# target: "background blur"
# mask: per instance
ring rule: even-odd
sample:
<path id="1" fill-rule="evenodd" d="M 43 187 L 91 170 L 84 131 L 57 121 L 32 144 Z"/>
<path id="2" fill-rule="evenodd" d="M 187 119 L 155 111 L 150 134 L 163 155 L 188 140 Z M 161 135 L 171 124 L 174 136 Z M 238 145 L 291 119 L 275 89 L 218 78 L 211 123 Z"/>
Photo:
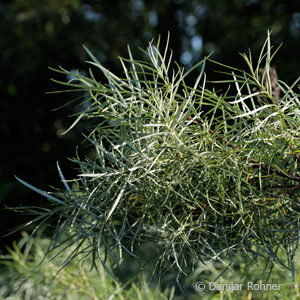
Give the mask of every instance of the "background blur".
<path id="1" fill-rule="evenodd" d="M 37 205 L 46 205 L 41 197 L 24 187 L 15 180 L 14 174 L 37 187 L 47 190 L 51 186 L 61 186 L 56 166 L 58 160 L 66 179 L 75 176 L 74 166 L 67 158 L 74 157 L 76 145 L 81 145 L 81 132 L 84 128 L 80 124 L 66 136 L 59 134 L 73 122 L 68 116 L 75 112 L 76 106 L 55 110 L 71 99 L 70 94 L 44 94 L 61 88 L 49 79 L 60 77 L 47 68 L 61 66 L 69 70 L 77 69 L 83 72 L 87 69 L 84 61 L 88 58 L 81 45 L 86 45 L 104 65 L 114 72 L 121 72 L 117 56 L 127 56 L 127 43 L 136 56 L 140 55 L 138 47 L 145 48 L 151 39 L 162 35 L 162 41 L 166 40 L 168 31 L 170 31 L 170 44 L 175 60 L 187 68 L 214 50 L 213 58 L 225 64 L 240 67 L 246 67 L 239 53 L 247 52 L 250 47 L 255 60 L 266 37 L 267 29 L 272 31 L 272 42 L 275 47 L 284 43 L 274 61 L 279 78 L 290 84 L 300 75 L 299 47 L 300 43 L 300 1 L 258 0 L 192 0 L 188 1 L 176 0 L 101 0 L 88 1 L 78 0 L 0 0 L 0 57 L 1 61 L 0 90 L 0 134 L 3 139 L 1 144 L 0 193 L 1 212 L 0 235 L 5 234 L 11 228 L 26 221 L 26 217 L 6 210 L 4 206 Z M 7 238 L 1 238 L 1 247 L 19 237 L 18 233 Z M 208 65 L 206 70 L 208 74 L 208 79 L 213 79 L 216 66 Z"/>

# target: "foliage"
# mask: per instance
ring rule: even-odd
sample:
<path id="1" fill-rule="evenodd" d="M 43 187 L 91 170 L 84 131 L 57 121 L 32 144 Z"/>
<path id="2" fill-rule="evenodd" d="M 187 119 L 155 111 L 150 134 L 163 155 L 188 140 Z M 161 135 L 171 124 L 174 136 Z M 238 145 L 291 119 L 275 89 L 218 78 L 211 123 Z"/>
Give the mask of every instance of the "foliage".
<path id="1" fill-rule="evenodd" d="M 190 299 L 228 299 L 257 299 L 296 299 L 300 298 L 300 288 L 298 283 L 293 290 L 291 276 L 282 268 L 275 267 L 268 282 L 281 284 L 280 291 L 247 291 L 246 287 L 239 291 L 209 291 L 199 292 L 194 289 L 195 284 L 201 280 L 208 284 L 216 279 L 222 269 L 222 264 L 215 262 L 211 262 L 206 265 L 199 264 L 193 273 L 189 274 L 184 283 L 185 295 L 174 294 L 174 289 L 168 289 L 162 294 L 155 287 L 146 284 L 145 278 L 142 283 L 127 277 L 124 283 L 116 283 L 101 267 L 98 271 L 89 269 L 89 264 L 81 264 L 75 261 L 64 268 L 59 269 L 71 251 L 67 247 L 61 252 L 54 251 L 50 257 L 43 258 L 50 240 L 42 237 L 41 232 L 35 238 L 30 240 L 26 252 L 23 247 L 28 240 L 28 234 L 22 232 L 23 238 L 9 250 L 9 254 L 0 256 L 0 295 L 1 299 L 13 300 L 22 299 L 117 299 L 172 299 L 177 300 Z M 249 262 L 242 255 L 238 255 L 235 262 L 235 266 L 215 282 L 220 283 L 241 283 L 265 281 L 263 260 Z M 297 271 L 300 267 L 298 251 L 295 267 Z M 300 276 L 298 272 L 294 282 L 300 282 Z"/>
<path id="2" fill-rule="evenodd" d="M 194 293 L 190 290 L 188 297 L 182 296 L 178 296 L 174 299 L 179 300 L 187 299 L 194 300 L 201 298 L 205 300 L 210 299 L 216 300 L 219 299 L 227 300 L 232 299 L 242 299 L 246 300 L 257 299 L 269 300 L 280 299 L 300 299 L 300 287 L 299 285 L 300 275 L 298 271 L 300 266 L 299 257 L 299 251 L 298 249 L 295 259 L 295 268 L 296 272 L 295 281 L 295 286 L 293 286 L 293 280 L 291 274 L 281 267 L 275 265 L 270 277 L 266 271 L 266 267 L 264 259 L 258 258 L 257 261 L 250 260 L 242 253 L 238 254 L 235 259 L 234 263 L 229 270 L 220 277 L 218 276 L 222 270 L 222 264 L 218 262 L 211 262 L 206 265 L 199 265 L 191 275 L 187 279 L 185 283 L 185 291 L 188 285 L 190 287 L 194 287 Z M 248 282 L 256 284 L 260 282 L 264 283 L 280 285 L 279 290 L 254 290 L 248 289 Z M 209 290 L 209 283 L 211 282 L 227 285 L 223 290 Z M 196 284 L 200 281 L 206 283 L 206 288 L 203 292 L 196 289 Z M 230 291 L 229 284 L 243 284 L 241 290 Z M 281 254 L 285 254 L 281 250 Z"/>
<path id="3" fill-rule="evenodd" d="M 128 299 L 157 299 L 166 300 L 172 298 L 172 292 L 168 291 L 171 297 L 167 298 L 165 294 L 160 293 L 157 289 L 151 289 L 145 284 L 137 285 L 128 281 L 128 283 L 121 285 L 115 282 L 101 267 L 97 273 L 96 269 L 90 270 L 88 264 L 82 265 L 77 262 L 70 264 L 61 270 L 61 265 L 66 257 L 72 252 L 72 247 L 66 248 L 61 252 L 56 251 L 52 253 L 52 257 L 44 259 L 44 254 L 49 243 L 49 239 L 40 237 L 40 233 L 35 239 L 31 239 L 24 252 L 24 246 L 28 240 L 28 235 L 23 231 L 23 237 L 18 243 L 14 243 L 13 249 L 9 249 L 9 254 L 2 257 L 0 281 L 1 285 L 0 292 L 1 299 L 17 300 L 18 299 L 48 299 L 115 299 L 119 300 Z"/>
<path id="4" fill-rule="evenodd" d="M 159 39 L 156 45 L 153 41 L 144 53 L 147 61 L 134 60 L 129 49 L 129 59 L 119 58 L 125 74 L 120 78 L 101 65 L 94 55 L 86 48 L 91 60 L 88 64 L 99 69 L 106 77 L 107 83 L 98 82 L 91 68 L 88 76 L 62 69 L 52 69 L 71 78 L 68 82 L 53 80 L 67 87 L 67 91 L 82 91 L 81 109 L 70 130 L 81 120 L 90 119 L 94 121 L 94 128 L 84 137 L 95 149 L 95 157 L 82 159 L 78 156 L 72 160 L 78 165 L 79 177 L 66 181 L 59 166 L 58 170 L 65 188 L 51 193 L 44 192 L 17 178 L 20 182 L 49 199 L 53 205 L 49 210 L 31 206 L 26 211 L 37 215 L 34 221 L 44 222 L 54 217 L 58 223 L 50 247 L 77 245 L 69 257 L 71 261 L 80 253 L 91 254 L 95 265 L 97 257 L 112 276 L 113 272 L 106 264 L 107 256 L 117 265 L 121 264 L 124 251 L 135 257 L 134 249 L 137 245 L 154 244 L 159 246 L 160 252 L 157 267 L 160 272 L 173 270 L 177 278 L 189 271 L 193 263 L 219 260 L 227 266 L 224 258 L 233 260 L 237 253 L 244 252 L 252 259 L 263 258 L 288 269 L 294 274 L 294 255 L 298 246 L 299 232 L 299 136 L 300 120 L 298 95 L 292 90 L 298 81 L 290 87 L 282 81 L 271 78 L 270 64 L 275 53 L 271 54 L 270 36 L 269 34 L 255 66 L 251 56 L 242 55 L 248 66 L 248 71 L 222 65 L 228 70 L 222 73 L 232 77 L 214 84 L 229 84 L 225 91 L 207 88 L 207 79 L 204 71 L 205 65 L 210 59 L 206 57 L 187 72 L 177 64 L 172 65 L 172 55 L 167 48 L 160 53 Z M 200 72 L 193 87 L 186 85 L 186 78 L 193 71 Z M 286 249 L 288 263 L 276 254 L 280 248 Z M 68 229 L 72 234 L 72 238 L 65 240 L 61 238 Z M 85 250 L 81 249 L 82 243 L 89 243 Z M 274 85 L 281 90 L 275 93 Z"/>
<path id="5" fill-rule="evenodd" d="M 112 6 L 109 0 L 96 1 L 78 0 L 29 0 L 2 0 L 0 4 L 0 29 L 3 33 L 0 38 L 1 52 L 1 70 L 4 75 L 0 77 L 1 93 L 0 97 L 1 117 L 0 134 L 6 138 L 1 148 L 0 190 L 1 188 L 0 202 L 5 205 L 13 206 L 18 204 L 21 198 L 24 205 L 37 203 L 39 199 L 14 182 L 13 173 L 23 177 L 30 171 L 30 180 L 43 189 L 55 184 L 57 178 L 55 163 L 58 159 L 62 163 L 65 157 L 71 156 L 81 130 L 80 125 L 65 136 L 58 135 L 66 124 L 64 120 L 65 115 L 72 114 L 74 106 L 69 106 L 70 111 L 50 111 L 64 103 L 63 94 L 50 98 L 43 92 L 52 90 L 53 84 L 48 80 L 49 76 L 48 66 L 62 65 L 67 69 L 78 68 L 84 72 L 85 66 L 81 63 L 86 57 L 81 44 L 87 45 L 94 55 L 114 73 L 120 71 L 118 61 L 114 58 L 118 55 L 125 56 L 127 41 L 134 47 L 140 46 L 144 47 L 151 37 L 161 34 L 164 38 L 170 29 L 172 34 L 171 45 L 175 59 L 187 66 L 200 59 L 215 48 L 214 59 L 225 62 L 230 65 L 238 63 L 234 54 L 243 51 L 250 47 L 255 56 L 265 37 L 265 30 L 272 29 L 274 45 L 278 45 L 284 41 L 285 45 L 281 50 L 281 58 L 274 62 L 281 77 L 290 84 L 299 70 L 298 60 L 289 58 L 297 57 L 299 46 L 299 1 L 293 0 L 287 2 L 274 0 L 262 1 L 253 0 L 241 1 L 211 1 L 154 0 L 150 1 L 138 0 L 120 0 Z M 0 230 L 4 235 L 11 226 L 23 223 L 26 219 L 3 208 L 0 212 L 3 221 L 0 226 Z M 72 178 L 74 174 L 65 163 L 64 172 L 65 176 Z M 209 78 L 216 78 L 211 75 L 213 68 L 208 64 L 206 70 Z M 2 240 L 3 247 L 9 240 Z M 47 205 L 44 201 L 38 205 Z M 189 80 L 194 80 L 192 73 Z M 24 145 L 21 152 L 19 145 Z"/>

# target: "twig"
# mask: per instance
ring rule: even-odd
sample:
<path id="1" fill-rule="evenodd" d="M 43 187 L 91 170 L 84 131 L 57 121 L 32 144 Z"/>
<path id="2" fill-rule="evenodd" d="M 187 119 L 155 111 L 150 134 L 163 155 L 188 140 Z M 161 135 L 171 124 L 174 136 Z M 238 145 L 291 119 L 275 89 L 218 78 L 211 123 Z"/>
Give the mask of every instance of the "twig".
<path id="1" fill-rule="evenodd" d="M 299 156 L 291 145 L 289 145 L 289 147 L 293 152 L 294 150 L 294 154 L 298 161 L 299 163 L 300 161 L 300 157 Z"/>
<path id="2" fill-rule="evenodd" d="M 291 175 L 283 172 L 278 169 L 268 165 L 268 164 L 254 160 L 250 160 L 253 162 L 259 165 L 260 165 L 266 169 L 269 169 L 273 171 L 278 175 L 284 177 L 300 182 L 300 177 Z M 243 151 L 242 151 L 234 145 L 230 144 L 226 138 L 222 137 L 216 137 L 220 140 L 226 143 L 231 147 L 235 149 L 240 151 L 240 153 L 243 153 Z M 216 133 L 212 130 L 209 130 L 210 135 L 211 134 L 215 134 Z M 196 124 L 200 125 L 200 124 L 197 120 L 192 121 Z M 300 159 L 298 155 L 295 152 L 297 159 Z M 193 118 L 189 116 L 188 119 L 192 119 Z"/>
<path id="3" fill-rule="evenodd" d="M 291 175 L 283 172 L 277 168 L 275 168 L 263 162 L 261 162 L 254 160 L 250 160 L 253 162 L 258 165 L 254 167 L 258 167 L 261 166 L 265 169 L 267 169 L 271 170 L 279 176 L 294 180 L 300 182 L 300 177 Z M 242 151 L 234 145 L 230 144 L 226 138 L 218 136 L 217 138 L 223 142 L 224 142 L 236 150 L 238 150 L 242 153 L 244 152 Z M 292 192 L 300 187 L 300 183 L 299 185 L 293 186 L 292 187 L 292 188 L 281 193 L 280 195 L 284 195 L 287 193 L 292 193 Z M 192 210 L 192 214 L 195 214 L 200 208 L 202 209 L 207 205 L 207 201 L 206 203 L 204 203 L 203 207 L 199 207 Z M 230 193 L 232 191 L 236 189 L 236 187 L 234 186 L 226 191 L 226 193 Z M 293 153 L 296 157 L 299 162 L 300 158 L 296 152 Z M 193 124 L 194 123 L 198 125 L 201 125 L 199 121 L 193 120 Z M 209 130 L 210 135 L 211 134 L 215 134 L 214 130 Z M 292 146 L 288 145 L 292 151 L 295 151 Z M 246 180 L 245 182 L 244 180 L 241 184 L 242 185 L 246 184 Z M 248 182 L 255 179 L 255 177 L 250 179 L 247 182 Z M 187 118 L 191 120 L 194 119 L 190 116 Z"/>
<path id="4" fill-rule="evenodd" d="M 279 196 L 282 196 L 288 193 L 291 194 L 297 189 L 300 188 L 300 184 L 299 184 L 297 185 L 296 185 L 289 189 L 281 193 Z"/>

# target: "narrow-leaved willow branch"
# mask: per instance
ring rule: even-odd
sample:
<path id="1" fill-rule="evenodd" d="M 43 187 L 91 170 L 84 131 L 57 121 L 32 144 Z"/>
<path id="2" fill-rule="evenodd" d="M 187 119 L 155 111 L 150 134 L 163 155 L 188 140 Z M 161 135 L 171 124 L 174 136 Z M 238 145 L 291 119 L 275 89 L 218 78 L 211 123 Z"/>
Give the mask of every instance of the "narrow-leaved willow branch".
<path id="1" fill-rule="evenodd" d="M 299 166 L 300 133 L 299 94 L 293 90 L 298 85 L 299 77 L 291 87 L 276 77 L 272 60 L 277 50 L 272 52 L 269 32 L 256 64 L 250 55 L 242 54 L 246 68 L 242 70 L 212 60 L 209 55 L 186 71 L 174 61 L 168 47 L 161 49 L 160 39 L 152 41 L 147 49 L 142 50 L 145 60 L 137 60 L 128 46 L 129 58 L 119 58 L 123 76 L 118 76 L 101 64 L 94 54 L 85 47 L 89 60 L 90 71 L 87 76 L 61 68 L 52 70 L 66 76 L 66 81 L 53 81 L 63 86 L 65 92 L 75 92 L 78 100 L 71 102 L 76 108 L 75 120 L 67 130 L 73 130 L 79 122 L 91 122 L 82 137 L 94 149 L 84 158 L 77 156 L 71 160 L 79 166 L 78 177 L 66 180 L 57 162 L 57 169 L 64 188 L 49 194 L 17 178 L 24 185 L 51 201 L 51 211 L 38 212 L 28 207 L 28 212 L 39 214 L 35 221 L 56 220 L 56 228 L 53 239 L 55 247 L 65 247 L 70 243 L 79 244 L 88 241 L 90 246 L 84 251 L 93 256 L 93 264 L 97 265 L 97 257 L 108 272 L 113 276 L 112 269 L 124 259 L 123 250 L 136 258 L 135 252 L 138 248 L 150 244 L 158 249 L 154 264 L 167 271 L 179 274 L 186 273 L 197 263 L 217 260 L 226 266 L 230 266 L 238 253 L 246 253 L 254 261 L 258 256 L 294 271 L 291 259 L 298 246 L 300 229 L 299 224 L 300 203 Z M 206 63 L 215 63 L 225 78 L 219 81 L 209 80 L 205 72 Z M 287 261 L 278 255 L 278 246 L 288 253 Z M 100 82 L 93 73 L 93 67 L 102 73 L 104 80 Z M 62 239 L 71 228 L 73 233 L 70 238 Z M 77 256 L 71 253 L 69 259 L 73 259 Z"/>

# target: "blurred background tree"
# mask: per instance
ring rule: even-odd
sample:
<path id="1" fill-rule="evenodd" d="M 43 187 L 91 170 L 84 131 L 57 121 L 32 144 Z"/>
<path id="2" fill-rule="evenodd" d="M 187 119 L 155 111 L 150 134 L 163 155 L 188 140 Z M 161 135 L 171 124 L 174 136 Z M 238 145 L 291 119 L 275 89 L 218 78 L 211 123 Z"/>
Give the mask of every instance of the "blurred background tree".
<path id="1" fill-rule="evenodd" d="M 52 111 L 69 101 L 64 94 L 47 95 L 45 92 L 56 90 L 57 85 L 48 79 L 53 75 L 47 66 L 62 66 L 67 69 L 77 69 L 85 73 L 84 61 L 87 57 L 81 45 L 86 45 L 104 65 L 114 72 L 120 72 L 117 56 L 127 56 L 128 43 L 136 56 L 141 55 L 137 47 L 145 48 L 152 38 L 162 34 L 162 43 L 170 31 L 170 47 L 174 53 L 174 59 L 188 68 L 214 49 L 213 58 L 228 65 L 243 67 L 243 60 L 237 61 L 236 54 L 250 48 L 255 58 L 266 37 L 267 28 L 272 31 L 272 41 L 275 46 L 284 43 L 275 62 L 279 78 L 290 84 L 299 76 L 300 62 L 297 58 L 300 44 L 300 1 L 260 0 L 201 0 L 184 1 L 180 0 L 122 0 L 118 1 L 102 0 L 87 1 L 81 0 L 2 0 L 0 4 L 0 28 L 1 74 L 0 81 L 1 135 L 3 139 L 1 150 L 0 189 L 1 212 L 1 236 L 10 228 L 26 221 L 24 216 L 5 210 L 4 206 L 31 205 L 41 205 L 42 199 L 18 183 L 14 178 L 15 174 L 36 186 L 46 190 L 49 185 L 58 186 L 59 179 L 56 168 L 56 161 L 63 162 L 65 178 L 70 178 L 76 174 L 67 158 L 75 156 L 75 146 L 80 144 L 81 132 L 85 129 L 79 125 L 66 135 L 60 135 L 73 121 L 65 117 L 74 113 L 74 107 Z M 214 66 L 207 65 L 208 79 L 215 79 Z M 19 236 L 15 235 L 1 241 L 3 246 Z"/>

